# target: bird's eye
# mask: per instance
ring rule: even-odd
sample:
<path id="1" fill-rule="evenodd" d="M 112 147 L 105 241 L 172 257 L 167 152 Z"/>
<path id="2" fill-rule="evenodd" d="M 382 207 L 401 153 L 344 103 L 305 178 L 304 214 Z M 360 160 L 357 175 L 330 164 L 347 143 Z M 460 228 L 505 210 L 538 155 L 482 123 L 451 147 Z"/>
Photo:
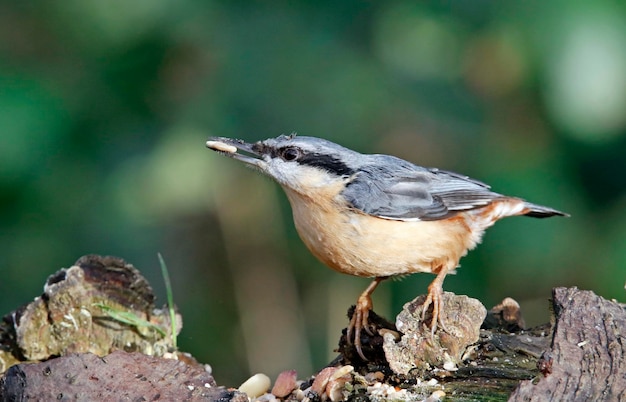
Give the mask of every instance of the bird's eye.
<path id="1" fill-rule="evenodd" d="M 289 147 L 288 148 L 284 148 L 281 153 L 281 157 L 286 161 L 293 161 L 297 159 L 301 155 L 301 151 L 297 148 Z"/>

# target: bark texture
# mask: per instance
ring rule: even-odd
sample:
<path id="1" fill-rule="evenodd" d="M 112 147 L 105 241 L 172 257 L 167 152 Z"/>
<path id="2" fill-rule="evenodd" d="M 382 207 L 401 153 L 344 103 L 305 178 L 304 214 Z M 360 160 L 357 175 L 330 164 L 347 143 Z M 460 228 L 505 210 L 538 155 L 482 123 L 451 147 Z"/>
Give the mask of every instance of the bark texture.
<path id="1" fill-rule="evenodd" d="M 113 257 L 85 256 L 69 268 L 50 276 L 44 287 L 44 294 L 28 304 L 6 315 L 0 325 L 0 401 L 53 400 L 91 401 L 96 400 L 140 401 L 153 400 L 200 400 L 248 402 L 248 397 L 259 402 L 316 402 L 404 400 L 489 401 L 626 401 L 626 309 L 624 305 L 576 288 L 555 288 L 552 295 L 552 323 L 526 330 L 519 305 L 509 297 L 487 312 L 477 300 L 445 293 L 447 332 L 440 328 L 433 334 L 420 308 L 424 301 L 423 295 L 408 303 L 393 324 L 371 312 L 370 317 L 371 331 L 363 331 L 361 338 L 367 361 L 362 360 L 345 334 L 340 338 L 337 358 L 314 376 L 297 382 L 297 373 L 288 369 L 271 385 L 236 390 L 218 386 L 205 366 L 184 353 L 174 350 L 171 340 L 169 314 L 154 308 L 154 296 L 148 283 L 132 265 Z M 183 322 L 177 317 L 176 332 L 180 331 Z"/>
<path id="2" fill-rule="evenodd" d="M 537 381 L 523 381 L 511 396 L 509 400 L 513 402 L 562 400 L 579 401 L 626 401 L 626 311 L 623 305 L 602 298 L 589 291 L 585 291 L 574 288 L 555 288 L 553 292 L 553 309 L 555 317 L 551 347 L 544 352 L 539 364 L 544 376 Z"/>
<path id="3" fill-rule="evenodd" d="M 7 371 L 0 388 L 0 401 L 22 401 L 26 400 L 43 401 L 63 400 L 82 401 L 153 401 L 232 400 L 237 393 L 216 386 L 213 377 L 206 371 L 177 360 L 147 356 L 140 353 L 129 353 L 117 351 L 103 357 L 99 357 L 92 353 L 72 354 L 45 362 L 32 364 L 20 364 L 12 367 Z M 240 394 L 242 400 L 247 400 L 244 394 Z"/>

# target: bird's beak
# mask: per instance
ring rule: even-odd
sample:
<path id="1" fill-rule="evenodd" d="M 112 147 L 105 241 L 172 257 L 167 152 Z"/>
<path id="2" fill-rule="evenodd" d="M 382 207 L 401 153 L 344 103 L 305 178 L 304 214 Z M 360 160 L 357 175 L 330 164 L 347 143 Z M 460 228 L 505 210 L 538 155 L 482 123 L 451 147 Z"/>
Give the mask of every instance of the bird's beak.
<path id="1" fill-rule="evenodd" d="M 248 165 L 264 170 L 266 166 L 266 162 L 262 158 L 262 154 L 254 149 L 254 144 L 248 143 L 241 140 L 222 137 L 209 137 L 206 143 L 207 148 L 232 158 L 243 162 Z"/>

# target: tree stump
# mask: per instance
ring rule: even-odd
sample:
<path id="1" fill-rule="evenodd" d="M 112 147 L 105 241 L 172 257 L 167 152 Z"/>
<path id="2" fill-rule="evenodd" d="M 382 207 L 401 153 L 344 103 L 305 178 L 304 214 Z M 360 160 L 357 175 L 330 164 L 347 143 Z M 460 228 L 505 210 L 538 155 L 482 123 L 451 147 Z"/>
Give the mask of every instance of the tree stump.
<path id="1" fill-rule="evenodd" d="M 205 400 L 246 402 L 250 397 L 261 402 L 293 401 L 314 402 L 398 400 L 455 401 L 479 400 L 504 401 L 626 401 L 626 306 L 576 288 L 555 288 L 552 295 L 552 323 L 526 330 L 517 302 L 507 299 L 487 313 L 479 301 L 445 292 L 447 331 L 432 334 L 422 321 L 421 296 L 406 304 L 395 325 L 371 313 L 370 318 L 378 330 L 362 336 L 363 350 L 369 360 L 364 362 L 344 336 L 340 337 L 338 358 L 314 376 L 298 381 L 296 373 L 288 369 L 278 378 L 271 393 L 268 383 L 248 385 L 240 390 L 217 385 L 203 366 L 186 354 L 171 349 L 168 316 L 154 308 L 152 290 L 139 271 L 122 260 L 108 257 L 90 256 L 81 258 L 73 267 L 50 276 L 41 297 L 5 316 L 0 333 L 0 401 L 45 400 L 52 396 L 57 399 L 90 400 L 105 398 L 132 400 Z M 132 313 L 138 321 L 130 323 L 121 315 L 107 315 L 103 305 L 120 313 Z M 177 333 L 182 322 L 178 317 Z"/>

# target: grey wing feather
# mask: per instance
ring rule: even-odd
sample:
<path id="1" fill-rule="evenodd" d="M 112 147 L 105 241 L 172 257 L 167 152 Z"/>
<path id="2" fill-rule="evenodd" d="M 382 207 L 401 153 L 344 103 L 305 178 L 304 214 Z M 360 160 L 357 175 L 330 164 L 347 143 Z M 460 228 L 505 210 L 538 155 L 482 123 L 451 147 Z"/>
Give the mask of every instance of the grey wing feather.
<path id="1" fill-rule="evenodd" d="M 392 163 L 375 164 L 362 166 L 359 172 L 347 186 L 342 194 L 350 205 L 368 214 L 388 219 L 407 220 L 437 220 L 451 216 L 459 211 L 477 208 L 488 204 L 495 199 L 505 197 L 491 191 L 489 186 L 481 182 L 453 172 L 424 168 L 396 158 Z"/>

